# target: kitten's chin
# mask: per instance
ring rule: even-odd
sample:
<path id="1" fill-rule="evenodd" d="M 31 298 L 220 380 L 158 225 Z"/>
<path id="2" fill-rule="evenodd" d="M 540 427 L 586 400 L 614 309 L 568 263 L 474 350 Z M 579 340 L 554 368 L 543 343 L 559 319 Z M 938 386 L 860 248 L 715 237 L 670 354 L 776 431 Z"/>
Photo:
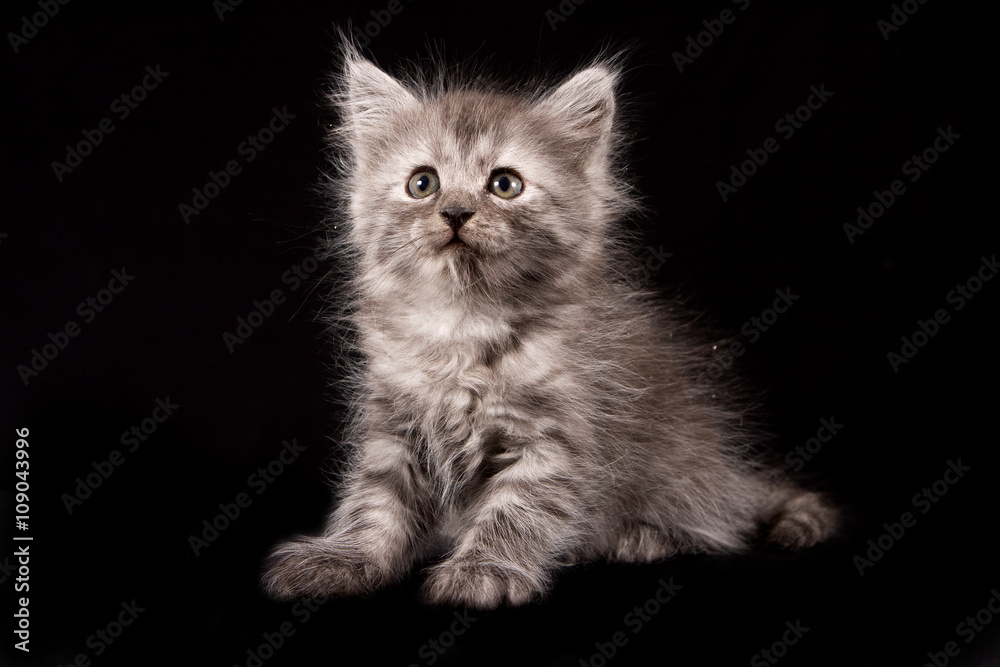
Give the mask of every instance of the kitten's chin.
<path id="1" fill-rule="evenodd" d="M 468 244 L 461 241 L 450 241 L 438 249 L 439 256 L 448 268 L 448 273 L 454 276 L 459 275 L 464 276 L 469 270 L 473 269 L 478 262 L 478 254 L 473 247 Z"/>

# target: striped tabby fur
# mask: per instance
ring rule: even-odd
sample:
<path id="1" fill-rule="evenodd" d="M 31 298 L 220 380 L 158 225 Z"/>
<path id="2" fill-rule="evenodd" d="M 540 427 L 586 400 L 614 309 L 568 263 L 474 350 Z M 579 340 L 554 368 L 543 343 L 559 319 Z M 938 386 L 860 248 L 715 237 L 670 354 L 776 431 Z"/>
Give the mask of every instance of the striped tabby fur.
<path id="1" fill-rule="evenodd" d="M 683 318 L 621 279 L 631 266 L 617 225 L 635 206 L 630 186 L 618 167 L 621 147 L 616 90 L 620 70 L 614 59 L 599 60 L 555 87 L 526 94 L 506 92 L 482 83 L 448 81 L 448 76 L 392 78 L 348 46 L 332 97 L 343 118 L 333 140 L 340 173 L 329 182 L 337 213 L 330 246 L 354 271 L 347 321 L 362 361 L 354 371 L 357 398 L 352 436 L 357 453 L 325 533 L 281 544 L 270 557 L 264 585 L 274 597 L 362 594 L 403 578 L 415 565 L 429 563 L 424 591 L 429 602 L 483 608 L 525 603 L 547 593 L 559 566 L 589 560 L 653 562 L 680 552 L 736 552 L 750 547 L 759 535 L 785 548 L 807 547 L 832 534 L 836 514 L 817 494 L 769 479 L 770 470 L 746 456 L 756 439 L 739 410 L 721 401 L 728 390 L 706 380 L 707 345 L 703 345 Z M 504 170 L 523 179 L 521 194 L 507 200 L 489 191 L 489 178 Z M 422 170 L 437 175 L 440 189 L 421 199 L 407 191 L 411 175 Z"/>

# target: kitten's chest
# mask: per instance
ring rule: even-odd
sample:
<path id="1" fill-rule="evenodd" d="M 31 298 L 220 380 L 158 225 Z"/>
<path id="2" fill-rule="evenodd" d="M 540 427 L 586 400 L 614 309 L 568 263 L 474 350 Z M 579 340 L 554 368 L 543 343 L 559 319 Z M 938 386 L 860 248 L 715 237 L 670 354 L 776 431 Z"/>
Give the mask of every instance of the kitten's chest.
<path id="1" fill-rule="evenodd" d="M 461 442 L 468 440 L 478 431 L 488 428 L 504 410 L 504 403 L 523 386 L 526 379 L 511 373 L 510 363 L 512 355 L 523 355 L 524 350 L 513 344 L 513 328 L 505 321 L 444 310 L 431 313 L 416 313 L 394 319 L 381 333 L 378 355 L 372 361 L 372 370 L 384 385 L 399 413 L 414 421 L 414 426 L 434 441 Z"/>
<path id="2" fill-rule="evenodd" d="M 398 314 L 374 332 L 375 353 L 371 359 L 373 372 L 398 399 L 419 407 L 418 412 L 438 414 L 456 412 L 467 414 L 475 411 L 478 402 L 487 394 L 493 381 L 491 369 L 484 362 L 484 349 L 501 325 L 481 318 L 475 318 L 461 312 L 444 309 L 436 311 L 409 310 Z"/>
<path id="3" fill-rule="evenodd" d="M 407 405 L 407 411 L 427 426 L 436 424 L 453 429 L 460 423 L 472 424 L 479 416 L 483 403 L 494 398 L 497 379 L 494 372 L 485 361 L 483 347 L 469 341 L 446 344 L 426 344 L 414 339 L 395 347 L 391 354 L 384 355 L 375 368 L 376 374 L 386 382 L 397 403 Z"/>
<path id="4" fill-rule="evenodd" d="M 524 320 L 489 321 L 483 318 L 452 318 L 444 312 L 432 320 L 409 321 L 397 319 L 371 339 L 369 359 L 373 394 L 390 412 L 387 425 L 393 433 L 405 433 L 447 502 L 462 502 L 470 490 L 476 488 L 487 462 L 501 459 L 508 465 L 520 450 L 497 450 L 497 433 L 530 443 L 552 418 L 539 412 L 540 397 L 559 391 L 560 383 L 567 383 L 565 363 L 560 363 L 557 351 L 565 347 L 560 340 L 523 324 Z"/>

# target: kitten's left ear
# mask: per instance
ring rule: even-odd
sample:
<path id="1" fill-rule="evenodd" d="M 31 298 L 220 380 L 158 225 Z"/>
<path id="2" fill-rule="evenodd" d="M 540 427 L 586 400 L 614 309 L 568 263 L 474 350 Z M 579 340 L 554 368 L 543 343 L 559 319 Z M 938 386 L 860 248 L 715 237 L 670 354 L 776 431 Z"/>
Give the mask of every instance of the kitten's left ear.
<path id="1" fill-rule="evenodd" d="M 618 72 L 604 65 L 595 65 L 580 71 L 544 98 L 540 104 L 545 111 L 565 123 L 572 131 L 583 139 L 589 140 L 609 138 L 612 130 L 616 105 L 615 90 L 619 76 Z"/>

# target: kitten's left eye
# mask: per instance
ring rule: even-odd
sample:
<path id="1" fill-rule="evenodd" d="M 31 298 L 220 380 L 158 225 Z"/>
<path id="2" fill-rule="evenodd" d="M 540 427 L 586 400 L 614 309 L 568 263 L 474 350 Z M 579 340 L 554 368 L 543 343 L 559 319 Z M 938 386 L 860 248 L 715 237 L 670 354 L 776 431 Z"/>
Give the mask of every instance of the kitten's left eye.
<path id="1" fill-rule="evenodd" d="M 488 188 L 493 194 L 505 199 L 510 199 L 520 194 L 523 188 L 523 181 L 516 175 L 508 171 L 498 171 L 491 176 Z"/>
<path id="2" fill-rule="evenodd" d="M 438 177 L 433 171 L 427 170 L 422 170 L 413 174 L 410 178 L 407 186 L 409 194 L 416 198 L 423 198 L 432 194 L 438 190 L 440 185 Z"/>

